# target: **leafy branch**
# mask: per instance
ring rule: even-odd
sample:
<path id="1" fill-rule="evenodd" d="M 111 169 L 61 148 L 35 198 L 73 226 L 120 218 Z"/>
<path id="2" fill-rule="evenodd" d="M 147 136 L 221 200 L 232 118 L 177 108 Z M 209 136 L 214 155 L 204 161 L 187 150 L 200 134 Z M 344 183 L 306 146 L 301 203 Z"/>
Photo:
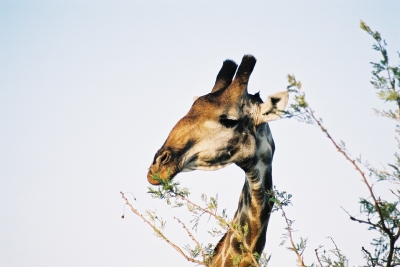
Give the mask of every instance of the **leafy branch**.
<path id="1" fill-rule="evenodd" d="M 306 248 L 307 239 L 300 238 L 300 243 L 294 243 L 292 224 L 293 225 L 294 221 L 289 219 L 285 212 L 284 207 L 291 205 L 291 199 L 292 195 L 285 192 L 285 191 L 281 192 L 275 189 L 269 194 L 273 196 L 269 200 L 274 203 L 273 212 L 280 211 L 285 221 L 286 225 L 285 229 L 286 233 L 283 235 L 284 239 L 281 243 L 282 246 L 288 239 L 291 245 L 286 248 L 294 252 L 297 258 L 297 262 L 300 267 L 307 267 L 304 263 L 303 257 L 302 255 Z"/>
<path id="2" fill-rule="evenodd" d="M 297 265 L 301 267 L 307 267 L 304 260 L 303 254 L 306 250 L 307 244 L 308 239 L 300 237 L 300 241 L 296 244 L 293 234 L 295 231 L 293 228 L 294 220 L 289 219 L 285 209 L 292 204 L 291 200 L 292 196 L 285 191 L 279 191 L 275 188 L 270 194 L 271 196 L 270 201 L 274 202 L 273 212 L 280 212 L 285 221 L 286 226 L 285 228 L 285 232 L 283 235 L 283 240 L 280 245 L 284 245 L 289 240 L 289 245 L 287 249 L 295 253 L 296 257 Z M 309 267 L 347 267 L 348 260 L 341 252 L 336 245 L 334 241 L 331 237 L 327 237 L 331 240 L 335 247 L 334 249 L 328 250 L 324 250 L 322 254 L 318 251 L 324 246 L 320 246 L 314 250 L 318 263 L 309 265 Z"/>
<path id="3" fill-rule="evenodd" d="M 193 202 L 188 198 L 189 192 L 186 188 L 180 188 L 178 182 L 174 182 L 169 179 L 161 179 L 157 174 L 153 175 L 153 179 L 158 181 L 161 186 L 156 189 L 153 187 L 149 187 L 149 192 L 153 198 L 164 199 L 166 200 L 167 204 L 171 205 L 171 199 L 174 198 L 176 207 L 177 206 L 187 205 L 188 209 L 195 217 L 193 221 L 195 222 L 194 227 L 196 229 L 202 215 L 207 214 L 215 219 L 219 226 L 223 229 L 232 231 L 240 244 L 243 252 L 241 256 L 243 257 L 235 258 L 232 262 L 239 264 L 243 259 L 245 254 L 249 257 L 254 267 L 259 267 L 257 256 L 253 254 L 248 246 L 244 241 L 245 237 L 248 233 L 248 225 L 241 225 L 232 221 L 228 220 L 225 210 L 223 210 L 221 215 L 218 214 L 218 203 L 217 198 L 211 197 L 209 198 L 203 194 L 202 199 L 205 204 L 205 208 Z M 209 264 L 213 255 L 208 254 L 204 259 L 205 264 Z M 200 248 L 200 252 L 204 255 L 206 254 Z M 213 233 L 220 232 L 214 230 Z"/>
<path id="4" fill-rule="evenodd" d="M 373 167 L 367 162 L 362 162 L 360 158 L 353 158 L 347 150 L 343 141 L 337 142 L 323 125 L 322 119 L 317 118 L 306 99 L 305 93 L 301 91 L 301 82 L 297 81 L 294 75 L 288 75 L 288 79 L 289 85 L 287 89 L 290 93 L 294 94 L 294 102 L 285 113 L 285 116 L 289 118 L 294 117 L 300 121 L 318 126 L 325 134 L 335 148 L 356 170 L 361 177 L 363 182 L 367 188 L 369 195 L 369 199 L 360 198 L 360 211 L 367 219 L 359 219 L 350 215 L 350 219 L 369 226 L 368 230 L 375 230 L 382 236 L 374 239 L 371 243 L 375 250 L 373 254 L 363 247 L 362 250 L 367 261 L 367 266 L 383 266 L 388 267 L 400 265 L 400 251 L 396 244 L 400 235 L 400 213 L 397 207 L 400 202 L 399 194 L 400 190 L 396 188 L 397 194 L 391 190 L 398 200 L 393 202 L 384 200 L 376 195 L 373 189 L 374 183 L 368 182 L 366 171 L 369 171 L 368 176 L 374 178 L 376 182 L 386 181 L 398 185 L 400 181 L 400 154 L 395 154 L 396 160 L 394 164 L 388 164 L 394 171 L 391 173 L 385 170 L 379 170 Z M 378 111 L 376 114 L 394 119 L 397 123 L 400 119 L 400 91 L 398 88 L 400 85 L 400 67 L 389 67 L 389 60 L 386 48 L 386 42 L 381 37 L 380 33 L 372 30 L 361 20 L 360 27 L 373 37 L 377 43 L 373 45 L 373 49 L 380 52 L 383 58 L 379 63 L 370 62 L 373 67 L 371 84 L 379 90 L 378 96 L 386 102 L 395 102 L 398 108 L 396 112 L 391 110 L 385 111 Z M 397 125 L 396 133 L 399 134 L 399 125 Z M 398 137 L 397 139 L 399 149 L 400 145 Z M 386 76 L 382 74 L 386 72 Z"/>
<path id="5" fill-rule="evenodd" d="M 204 263 L 186 255 L 181 249 L 166 237 L 158 227 L 156 227 L 155 222 L 156 217 L 150 212 L 148 212 L 148 215 L 150 215 L 150 220 L 146 219 L 141 213 L 139 213 L 137 209 L 135 209 L 123 192 L 119 192 L 124 200 L 125 200 L 125 204 L 129 206 L 132 212 L 133 212 L 138 216 L 144 220 L 155 232 L 158 236 L 164 240 L 183 256 L 185 257 L 185 259 L 191 262 L 199 264 L 204 265 Z M 121 217 L 124 218 L 124 215 Z"/>
<path id="6" fill-rule="evenodd" d="M 208 197 L 202 194 L 201 198 L 204 203 L 204 207 L 195 203 L 188 198 L 190 191 L 186 188 L 180 188 L 179 182 L 171 181 L 170 179 L 162 180 L 158 174 L 154 174 L 152 178 L 161 184 L 157 187 L 148 187 L 148 193 L 154 198 L 164 200 L 169 205 L 173 205 L 173 207 L 179 207 L 186 206 L 194 218 L 191 222 L 193 225 L 192 229 L 197 230 L 198 225 L 202 216 L 207 215 L 216 221 L 220 229 L 213 229 L 209 233 L 214 236 L 222 234 L 225 231 L 232 231 L 239 244 L 242 251 L 242 255 L 234 255 L 232 259 L 234 266 L 238 266 L 242 261 L 249 261 L 250 266 L 259 267 L 266 267 L 270 257 L 263 255 L 253 254 L 251 249 L 245 242 L 245 238 L 248 233 L 248 226 L 237 223 L 228 219 L 225 209 L 218 213 L 218 197 Z M 199 243 L 186 225 L 178 218 L 174 218 L 183 228 L 195 244 L 194 249 L 187 245 L 183 248 L 189 253 L 189 256 L 177 245 L 168 239 L 161 231 L 165 224 L 163 220 L 157 217 L 154 213 L 147 211 L 148 219 L 138 212 L 128 200 L 125 195 L 121 192 L 122 197 L 133 212 L 145 221 L 148 225 L 152 227 L 156 234 L 170 245 L 189 261 L 202 265 L 212 266 L 212 260 L 215 253 L 212 243 L 204 246 Z M 155 223 L 157 221 L 162 225 L 158 228 Z M 202 261 L 196 259 L 200 256 L 202 257 Z"/>
<path id="7" fill-rule="evenodd" d="M 371 82 L 375 89 L 379 90 L 378 93 L 379 98 L 387 102 L 395 102 L 398 108 L 397 112 L 391 110 L 385 111 L 381 111 L 375 110 L 377 114 L 394 119 L 399 120 L 400 118 L 400 91 L 396 87 L 396 79 L 397 81 L 397 87 L 400 87 L 400 66 L 390 66 L 388 54 L 386 48 L 387 44 L 385 40 L 381 36 L 379 32 L 371 30 L 371 28 L 364 22 L 360 20 L 360 28 L 368 33 L 377 42 L 371 47 L 375 50 L 380 52 L 382 56 L 382 60 L 378 62 L 371 62 L 373 69 L 372 74 L 373 76 Z M 381 74 L 386 72 L 386 76 Z M 400 53 L 398 52 L 398 53 L 400 57 Z"/>

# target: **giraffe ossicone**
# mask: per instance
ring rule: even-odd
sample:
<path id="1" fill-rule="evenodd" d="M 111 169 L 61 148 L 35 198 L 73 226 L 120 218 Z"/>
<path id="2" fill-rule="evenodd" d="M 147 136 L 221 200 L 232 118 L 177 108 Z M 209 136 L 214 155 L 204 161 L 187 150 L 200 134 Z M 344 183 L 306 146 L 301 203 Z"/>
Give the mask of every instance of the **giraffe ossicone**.
<path id="1" fill-rule="evenodd" d="M 252 253 L 261 253 L 265 245 L 267 226 L 273 204 L 269 202 L 269 197 L 266 192 L 272 190 L 272 159 L 275 147 L 269 127 L 267 123 L 280 117 L 288 102 L 288 91 L 273 94 L 267 98 L 265 104 L 261 99 L 258 93 L 253 95 L 247 92 L 248 82 L 257 60 L 251 55 L 245 55 L 239 67 L 233 60 L 225 60 L 222 67 L 217 76 L 215 84 L 210 93 L 196 99 L 188 113 L 174 126 L 164 144 L 157 152 L 149 169 L 147 179 L 153 185 L 160 183 L 151 177 L 157 173 L 161 179 L 174 178 L 179 172 L 197 170 L 217 170 L 233 163 L 243 169 L 246 175 L 246 180 L 239 201 L 238 209 L 232 222 L 243 225 L 247 224 L 249 230 L 244 242 Z M 228 230 L 216 247 L 211 266 L 226 267 L 233 265 L 233 256 L 242 254 L 241 247 L 232 231 Z M 246 252 L 239 266 L 249 266 L 249 252 Z"/>

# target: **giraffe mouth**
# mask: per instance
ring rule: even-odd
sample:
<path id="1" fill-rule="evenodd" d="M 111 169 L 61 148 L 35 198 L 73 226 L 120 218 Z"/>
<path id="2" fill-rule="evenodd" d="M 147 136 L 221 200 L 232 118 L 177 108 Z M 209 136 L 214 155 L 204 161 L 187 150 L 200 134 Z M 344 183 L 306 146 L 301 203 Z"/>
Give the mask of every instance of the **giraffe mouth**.
<path id="1" fill-rule="evenodd" d="M 162 181 L 171 180 L 176 176 L 179 172 L 176 167 L 172 166 L 171 167 L 167 167 L 163 166 L 164 167 L 158 168 L 154 165 L 149 168 L 149 170 L 147 176 L 148 182 L 153 185 L 160 185 Z"/>

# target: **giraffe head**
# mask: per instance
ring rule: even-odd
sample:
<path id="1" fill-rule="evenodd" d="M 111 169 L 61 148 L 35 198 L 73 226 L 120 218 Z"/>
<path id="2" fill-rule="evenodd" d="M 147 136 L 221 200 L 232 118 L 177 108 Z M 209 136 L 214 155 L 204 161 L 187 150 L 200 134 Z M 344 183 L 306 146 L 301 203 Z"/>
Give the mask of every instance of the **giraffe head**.
<path id="1" fill-rule="evenodd" d="M 252 55 L 245 55 L 238 69 L 236 63 L 230 60 L 226 60 L 217 76 L 216 82 L 211 92 L 196 99 L 188 113 L 174 126 L 164 144 L 156 153 L 148 173 L 148 181 L 152 184 L 160 183 L 152 178 L 155 173 L 159 174 L 161 179 L 173 178 L 178 172 L 196 170 L 214 170 L 222 168 L 232 163 L 240 165 L 252 159 L 255 155 L 257 147 L 256 136 L 256 128 L 264 123 L 277 119 L 281 115 L 280 111 L 285 109 L 288 99 L 288 92 L 279 92 L 268 97 L 265 103 L 260 99 L 259 94 L 252 95 L 247 93 L 247 87 L 250 76 L 257 61 Z"/>

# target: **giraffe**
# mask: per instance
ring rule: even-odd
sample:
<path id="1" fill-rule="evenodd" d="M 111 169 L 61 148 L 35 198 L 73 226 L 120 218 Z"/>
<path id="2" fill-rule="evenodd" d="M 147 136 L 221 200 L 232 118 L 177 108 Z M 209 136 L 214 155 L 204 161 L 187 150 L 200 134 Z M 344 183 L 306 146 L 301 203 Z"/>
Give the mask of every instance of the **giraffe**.
<path id="1" fill-rule="evenodd" d="M 222 67 L 217 76 L 212 92 L 196 99 L 188 113 L 174 126 L 165 142 L 155 155 L 147 176 L 148 181 L 155 186 L 160 183 L 152 178 L 153 173 L 159 173 L 162 180 L 175 177 L 179 172 L 197 170 L 216 170 L 234 163 L 244 171 L 246 178 L 240 197 L 237 210 L 233 219 L 234 223 L 248 226 L 248 233 L 243 241 L 252 253 L 261 254 L 265 245 L 267 227 L 273 204 L 269 200 L 266 191 L 272 190 L 272 162 L 275 146 L 268 123 L 280 117 L 281 111 L 285 109 L 288 99 L 287 91 L 273 94 L 268 97 L 265 103 L 261 100 L 259 93 L 252 95 L 247 92 L 248 81 L 257 61 L 252 55 L 245 55 L 239 67 L 233 60 L 225 60 Z M 216 246 L 209 266 L 228 267 L 233 266 L 233 259 L 235 255 L 243 255 L 239 267 L 251 266 L 251 257 L 248 252 L 242 253 L 240 244 L 232 230 L 228 230 Z"/>

